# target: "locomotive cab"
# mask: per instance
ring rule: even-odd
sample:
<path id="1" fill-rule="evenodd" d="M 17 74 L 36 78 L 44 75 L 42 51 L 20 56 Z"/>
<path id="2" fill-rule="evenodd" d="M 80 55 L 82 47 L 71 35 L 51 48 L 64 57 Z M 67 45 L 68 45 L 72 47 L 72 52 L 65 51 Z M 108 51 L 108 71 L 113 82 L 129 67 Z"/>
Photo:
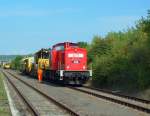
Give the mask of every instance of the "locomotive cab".
<path id="1" fill-rule="evenodd" d="M 39 81 L 42 81 L 43 78 L 48 78 L 49 75 L 46 73 L 48 72 L 50 68 L 49 55 L 49 49 L 43 49 L 39 50 L 39 51 L 35 53 L 34 57 L 35 59 L 34 69 L 34 73 L 32 73 L 36 76 L 38 76 Z M 39 75 L 40 75 L 40 79 L 39 80 Z M 39 73 L 40 71 L 40 74 Z"/>
<path id="2" fill-rule="evenodd" d="M 43 70 L 49 69 L 49 63 L 50 65 L 49 58 L 49 49 L 42 49 L 36 53 L 34 57 L 35 58 L 35 62 L 38 67 L 36 68 L 40 69 L 44 69 Z"/>

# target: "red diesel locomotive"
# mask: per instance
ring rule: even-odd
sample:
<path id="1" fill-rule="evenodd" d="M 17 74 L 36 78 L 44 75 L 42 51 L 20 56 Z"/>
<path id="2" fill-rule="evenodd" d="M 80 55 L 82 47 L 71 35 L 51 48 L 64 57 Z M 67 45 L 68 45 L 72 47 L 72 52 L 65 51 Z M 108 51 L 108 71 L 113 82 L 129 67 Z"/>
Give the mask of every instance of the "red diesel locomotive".
<path id="1" fill-rule="evenodd" d="M 86 49 L 82 48 L 79 47 L 78 44 L 74 43 L 66 42 L 64 43 L 60 43 L 53 46 L 51 51 L 50 52 L 50 78 L 56 80 L 60 80 L 67 84 L 84 84 L 92 75 L 92 71 L 87 69 L 87 53 Z"/>

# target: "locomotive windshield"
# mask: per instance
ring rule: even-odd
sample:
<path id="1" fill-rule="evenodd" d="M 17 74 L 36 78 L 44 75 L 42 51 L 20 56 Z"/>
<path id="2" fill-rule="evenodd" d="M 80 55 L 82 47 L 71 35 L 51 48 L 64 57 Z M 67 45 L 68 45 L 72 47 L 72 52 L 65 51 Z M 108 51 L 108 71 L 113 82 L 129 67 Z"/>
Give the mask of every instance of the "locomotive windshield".
<path id="1" fill-rule="evenodd" d="M 46 52 L 42 54 L 42 58 L 47 59 L 49 58 L 49 54 L 50 53 Z"/>
<path id="2" fill-rule="evenodd" d="M 37 58 L 41 58 L 45 59 L 49 58 L 49 53 L 47 52 L 41 52 L 37 54 L 36 55 Z"/>
<path id="3" fill-rule="evenodd" d="M 64 45 L 59 46 L 55 47 L 55 50 L 59 51 L 60 50 L 64 50 Z"/>

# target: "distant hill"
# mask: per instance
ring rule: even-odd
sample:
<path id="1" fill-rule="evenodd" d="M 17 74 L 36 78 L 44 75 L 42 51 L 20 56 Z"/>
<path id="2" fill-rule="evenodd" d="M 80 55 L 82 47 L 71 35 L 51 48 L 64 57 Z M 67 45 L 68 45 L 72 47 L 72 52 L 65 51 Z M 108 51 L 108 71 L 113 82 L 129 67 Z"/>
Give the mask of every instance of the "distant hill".
<path id="1" fill-rule="evenodd" d="M 0 55 L 0 61 L 10 61 L 16 58 L 17 55 Z"/>
<path id="2" fill-rule="evenodd" d="M 17 57 L 15 56 L 19 56 L 17 55 L 0 55 L 0 61 L 11 61 Z M 22 56 L 24 56 L 23 54 Z"/>
<path id="3" fill-rule="evenodd" d="M 28 54 L 30 55 L 0 55 L 0 61 L 11 61 L 17 57 L 15 56 L 23 56 L 24 57 L 29 56 L 33 56 L 33 54 Z"/>

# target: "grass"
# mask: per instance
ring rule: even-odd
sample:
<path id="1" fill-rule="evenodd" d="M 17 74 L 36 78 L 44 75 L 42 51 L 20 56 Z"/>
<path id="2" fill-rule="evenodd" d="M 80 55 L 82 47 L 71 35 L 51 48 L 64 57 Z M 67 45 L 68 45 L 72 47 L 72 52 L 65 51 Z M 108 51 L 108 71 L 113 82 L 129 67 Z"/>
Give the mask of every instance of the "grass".
<path id="1" fill-rule="evenodd" d="M 3 78 L 4 78 L 1 72 L 0 73 L 0 116 L 10 116 L 11 115 L 10 112 L 8 101 L 4 86 L 3 82 Z"/>

